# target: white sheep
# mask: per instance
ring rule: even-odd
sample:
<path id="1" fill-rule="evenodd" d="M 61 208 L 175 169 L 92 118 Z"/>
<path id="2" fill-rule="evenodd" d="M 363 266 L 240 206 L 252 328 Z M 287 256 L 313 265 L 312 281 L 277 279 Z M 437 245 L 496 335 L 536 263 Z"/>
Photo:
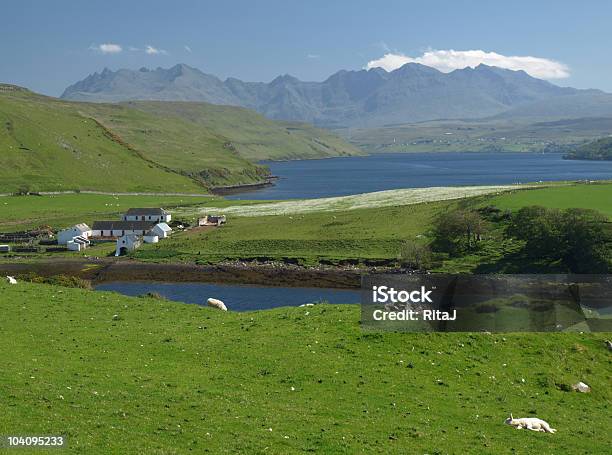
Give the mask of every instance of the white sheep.
<path id="1" fill-rule="evenodd" d="M 555 433 L 556 429 L 551 428 L 549 424 L 545 421 L 541 419 L 537 418 L 524 418 L 514 419 L 511 413 L 510 417 L 505 420 L 505 424 L 513 426 L 517 429 L 526 429 L 534 431 L 551 433 Z"/>
<path id="2" fill-rule="evenodd" d="M 17 284 L 17 280 L 14 277 L 10 276 L 6 276 L 7 282 L 10 284 Z"/>
<path id="3" fill-rule="evenodd" d="M 221 310 L 223 311 L 227 311 L 227 308 L 223 301 L 216 299 L 212 298 L 208 298 L 207 303 L 207 305 Z"/>

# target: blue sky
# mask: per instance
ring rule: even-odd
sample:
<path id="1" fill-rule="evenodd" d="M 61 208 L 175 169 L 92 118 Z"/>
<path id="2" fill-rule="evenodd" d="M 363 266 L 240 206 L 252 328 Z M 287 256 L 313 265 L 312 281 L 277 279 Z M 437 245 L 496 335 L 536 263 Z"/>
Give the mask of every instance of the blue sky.
<path id="1" fill-rule="evenodd" d="M 116 1 L 21 1 L 3 3 L 0 19 L 0 81 L 18 84 L 46 94 L 58 96 L 66 86 L 104 68 L 168 67 L 178 63 L 186 63 L 223 78 L 231 76 L 250 81 L 268 81 L 280 74 L 291 74 L 303 80 L 322 80 L 340 69 L 359 69 L 369 65 L 396 65 L 406 61 L 435 62 L 444 71 L 483 59 L 512 67 L 525 65 L 536 75 L 549 78 L 554 83 L 582 88 L 599 88 L 612 92 L 612 26 L 612 2 L 592 0 L 587 2 L 534 0 L 494 1 L 316 1 L 167 1 L 120 2 Z"/>

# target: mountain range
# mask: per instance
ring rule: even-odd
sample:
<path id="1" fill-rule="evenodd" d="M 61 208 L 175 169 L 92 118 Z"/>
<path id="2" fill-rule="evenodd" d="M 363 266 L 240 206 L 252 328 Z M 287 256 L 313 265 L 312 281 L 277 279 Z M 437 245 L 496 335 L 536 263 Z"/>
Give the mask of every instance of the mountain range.
<path id="1" fill-rule="evenodd" d="M 612 95 L 595 89 L 583 90 L 559 86 L 530 76 L 526 72 L 503 69 L 482 64 L 474 68 L 468 67 L 447 73 L 416 63 L 409 63 L 391 72 L 378 68 L 355 71 L 340 70 L 322 82 L 305 82 L 289 75 L 280 76 L 268 83 L 258 82 L 245 82 L 235 78 L 221 79 L 184 64 L 178 64 L 168 69 L 110 70 L 106 68 L 100 73 L 95 73 L 68 87 L 61 96 L 65 99 L 81 101 L 114 102 L 133 100 L 202 101 L 215 104 L 240 106 L 255 110 L 272 119 L 307 122 L 331 128 L 356 127 L 376 127 L 443 119 L 471 119 L 498 116 L 508 117 L 569 118 L 588 116 L 612 116 Z"/>

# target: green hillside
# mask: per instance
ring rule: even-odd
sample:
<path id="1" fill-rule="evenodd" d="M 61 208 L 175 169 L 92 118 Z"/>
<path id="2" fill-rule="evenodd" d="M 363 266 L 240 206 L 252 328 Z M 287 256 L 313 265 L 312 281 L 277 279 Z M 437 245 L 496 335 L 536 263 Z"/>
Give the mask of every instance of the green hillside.
<path id="1" fill-rule="evenodd" d="M 0 192 L 74 190 L 177 192 L 203 192 L 209 187 L 263 182 L 269 172 L 266 167 L 255 164 L 253 159 L 316 158 L 360 153 L 356 149 L 332 134 L 306 125 L 295 125 L 271 121 L 247 109 L 217 106 L 201 103 L 175 103 L 149 102 L 109 105 L 68 102 L 35 94 L 19 87 L 0 84 Z"/>
<path id="2" fill-rule="evenodd" d="M 565 155 L 564 158 L 569 159 L 599 160 L 612 160 L 612 137 L 605 137 L 585 144 L 579 147 Z"/>
<path id="3" fill-rule="evenodd" d="M 0 192 L 31 191 L 47 190 L 56 191 L 80 189 L 118 191 L 160 191 L 203 192 L 203 188 L 190 179 L 143 160 L 136 152 L 115 141 L 96 122 L 81 115 L 72 104 L 36 95 L 24 90 L 0 91 Z"/>
<path id="4" fill-rule="evenodd" d="M 304 123 L 295 123 L 274 121 L 245 108 L 190 102 L 135 101 L 120 105 L 136 109 L 142 112 L 141 117 L 121 118 L 117 106 L 93 104 L 88 106 L 94 109 L 97 115 L 136 144 L 141 144 L 154 153 L 156 158 L 164 163 L 173 153 L 167 147 L 179 146 L 190 151 L 180 157 L 188 167 L 194 159 L 199 159 L 201 143 L 212 143 L 216 140 L 231 141 L 226 146 L 237 151 L 240 156 L 254 161 L 271 159 L 275 160 L 313 158 L 322 158 L 332 156 L 358 155 L 362 152 L 330 132 Z M 176 144 L 168 143 L 156 144 L 156 137 L 180 137 L 180 143 Z M 147 129 L 134 128 L 134 122 L 145 118 L 145 113 L 151 115 L 146 117 L 149 122 Z M 150 116 L 154 117 L 157 121 L 152 120 Z"/>
<path id="5" fill-rule="evenodd" d="M 0 434 L 65 435 L 69 446 L 61 453 L 136 453 L 159 454 L 207 453 L 290 454 L 295 453 L 528 454 L 601 454 L 609 452 L 610 409 L 609 356 L 603 341 L 609 334 L 572 333 L 522 334 L 452 333 L 377 333 L 360 330 L 358 305 L 318 305 L 308 308 L 287 308 L 243 313 L 227 312 L 150 298 L 126 297 L 112 293 L 19 282 L 16 286 L 0 282 L 0 304 L 5 311 L 0 321 L 1 389 Z M 511 412 L 517 417 L 540 417 L 557 429 L 556 435 L 516 430 L 502 423 Z M 584 380 L 594 391 L 584 394 L 571 392 L 570 384 Z"/>

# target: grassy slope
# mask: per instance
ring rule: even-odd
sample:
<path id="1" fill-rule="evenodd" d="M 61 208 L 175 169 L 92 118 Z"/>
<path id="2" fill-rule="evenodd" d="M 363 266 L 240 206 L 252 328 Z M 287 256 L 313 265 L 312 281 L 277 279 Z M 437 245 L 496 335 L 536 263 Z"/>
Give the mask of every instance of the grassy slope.
<path id="1" fill-rule="evenodd" d="M 333 156 L 342 156 L 355 155 L 363 153 L 337 136 L 325 130 L 306 124 L 272 121 L 250 110 L 238 107 L 189 102 L 165 102 L 143 101 L 124 104 L 155 117 L 161 120 L 152 127 L 152 131 L 144 132 L 131 128 L 130 134 L 136 144 L 140 140 L 146 142 L 158 127 L 166 137 L 175 137 L 172 122 L 189 128 L 181 138 L 181 147 L 197 152 L 201 151 L 201 142 L 207 140 L 206 134 L 211 131 L 231 142 L 240 156 L 253 161 L 306 158 L 323 158 Z M 173 159 L 171 152 L 156 147 L 146 147 L 153 149 L 156 157 L 162 162 L 162 155 Z"/>
<path id="2" fill-rule="evenodd" d="M 188 176 L 207 186 L 219 186 L 261 182 L 268 173 L 267 169 L 250 161 L 255 159 L 314 158 L 361 153 L 356 149 L 331 133 L 305 125 L 292 125 L 268 120 L 256 113 L 240 108 L 216 106 L 203 103 L 176 103 L 144 102 L 116 105 L 73 103 L 42 96 L 23 90 L 8 90 L 0 83 L 0 191 L 10 192 L 25 188 L 40 190 L 94 189 L 120 191 L 143 191 L 202 192 L 203 188 Z"/>
<path id="3" fill-rule="evenodd" d="M 144 162 L 137 154 L 108 137 L 104 129 L 79 114 L 73 105 L 23 91 L 0 93 L 0 191 L 9 192 L 22 189 L 37 190 L 66 190 L 81 189 L 127 191 L 160 191 L 202 192 L 202 188 L 190 179 L 165 170 L 153 164 Z"/>
<path id="4" fill-rule="evenodd" d="M 310 308 L 290 308 L 248 313 L 223 313 L 195 306 L 65 288 L 21 283 L 14 286 L 0 283 L 0 305 L 4 310 L 0 325 L 0 353 L 2 357 L 0 434 L 67 434 L 70 453 L 270 453 L 279 454 L 311 452 L 322 453 L 606 453 L 612 421 L 610 411 L 610 357 L 603 343 L 606 334 L 440 334 L 364 333 L 358 328 L 359 308 L 355 306 L 318 306 Z M 510 411 L 516 416 L 537 416 L 550 422 L 558 431 L 555 435 L 515 430 L 502 423 Z M 593 388 L 592 394 L 567 393 L 558 388 L 582 380 Z"/>

